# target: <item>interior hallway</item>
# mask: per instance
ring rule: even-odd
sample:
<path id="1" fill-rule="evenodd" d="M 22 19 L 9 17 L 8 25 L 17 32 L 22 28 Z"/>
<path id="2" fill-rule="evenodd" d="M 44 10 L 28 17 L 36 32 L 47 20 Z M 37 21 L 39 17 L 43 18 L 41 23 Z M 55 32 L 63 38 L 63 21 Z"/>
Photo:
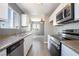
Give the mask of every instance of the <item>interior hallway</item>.
<path id="1" fill-rule="evenodd" d="M 50 55 L 47 48 L 47 43 L 44 43 L 44 36 L 34 36 L 33 41 L 33 42 L 32 46 L 27 55 L 28 56 L 50 56 Z"/>

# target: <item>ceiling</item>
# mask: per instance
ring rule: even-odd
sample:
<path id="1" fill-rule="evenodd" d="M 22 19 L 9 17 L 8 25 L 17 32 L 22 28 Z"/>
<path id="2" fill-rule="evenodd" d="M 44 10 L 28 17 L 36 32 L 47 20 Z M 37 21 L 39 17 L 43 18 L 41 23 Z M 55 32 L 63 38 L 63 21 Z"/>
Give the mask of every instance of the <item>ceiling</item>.
<path id="1" fill-rule="evenodd" d="M 47 16 L 47 17 L 51 15 L 52 12 L 53 14 L 53 12 L 57 7 L 59 4 L 60 3 L 17 3 L 17 4 L 23 12 L 28 14 L 32 17 L 38 17 Z"/>

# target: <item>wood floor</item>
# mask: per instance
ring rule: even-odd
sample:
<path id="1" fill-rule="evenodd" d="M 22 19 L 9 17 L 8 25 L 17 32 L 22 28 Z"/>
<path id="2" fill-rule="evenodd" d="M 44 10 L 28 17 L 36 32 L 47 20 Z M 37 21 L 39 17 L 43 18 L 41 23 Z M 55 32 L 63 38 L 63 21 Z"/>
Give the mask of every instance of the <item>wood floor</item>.
<path id="1" fill-rule="evenodd" d="M 37 36 L 33 38 L 33 42 L 32 47 L 29 51 L 30 52 L 26 55 L 29 56 L 50 56 L 50 55 L 47 48 L 47 43 L 44 43 L 44 37 L 42 36 Z"/>

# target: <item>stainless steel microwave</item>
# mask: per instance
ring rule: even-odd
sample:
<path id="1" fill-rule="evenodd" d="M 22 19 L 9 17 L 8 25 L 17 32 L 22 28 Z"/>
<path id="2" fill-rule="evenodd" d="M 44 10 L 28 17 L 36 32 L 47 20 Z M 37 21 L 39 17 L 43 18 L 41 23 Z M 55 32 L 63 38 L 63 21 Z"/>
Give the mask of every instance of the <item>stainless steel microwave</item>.
<path id="1" fill-rule="evenodd" d="M 60 12 L 56 14 L 56 22 L 59 23 L 66 23 L 74 20 L 74 3 L 70 3 L 66 5 Z"/>

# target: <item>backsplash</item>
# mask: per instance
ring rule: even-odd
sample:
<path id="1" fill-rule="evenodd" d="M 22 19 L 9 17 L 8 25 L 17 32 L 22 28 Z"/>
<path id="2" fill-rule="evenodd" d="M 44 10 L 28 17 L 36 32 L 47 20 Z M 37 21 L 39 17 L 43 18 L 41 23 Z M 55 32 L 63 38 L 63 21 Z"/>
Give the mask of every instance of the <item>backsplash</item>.
<path id="1" fill-rule="evenodd" d="M 52 34 L 57 34 L 63 30 L 70 29 L 79 29 L 79 22 L 75 22 L 77 23 L 64 24 L 61 26 L 53 26 L 52 30 Z"/>

